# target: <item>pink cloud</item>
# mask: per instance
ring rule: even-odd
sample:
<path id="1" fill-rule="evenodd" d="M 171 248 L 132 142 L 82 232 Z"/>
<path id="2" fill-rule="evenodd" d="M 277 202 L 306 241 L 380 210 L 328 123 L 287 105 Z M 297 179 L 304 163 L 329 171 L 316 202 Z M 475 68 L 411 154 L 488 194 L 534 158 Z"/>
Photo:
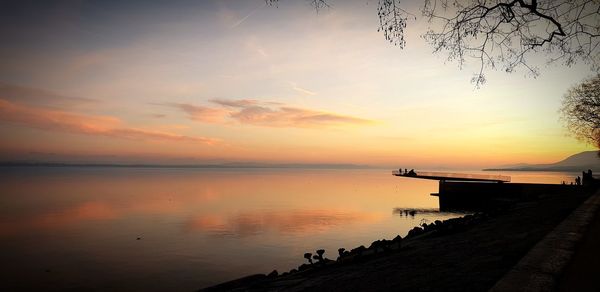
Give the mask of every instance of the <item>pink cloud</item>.
<path id="1" fill-rule="evenodd" d="M 189 104 L 185 104 L 177 103 L 172 105 L 187 113 L 190 119 L 197 121 L 212 123 L 218 122 L 223 120 L 229 111 L 224 109 L 214 108 L 203 106 L 198 106 Z"/>
<path id="2" fill-rule="evenodd" d="M 213 99 L 209 101 L 223 108 L 217 108 L 187 104 L 172 104 L 188 114 L 192 120 L 212 123 L 225 122 L 225 118 L 227 117 L 243 124 L 248 124 L 272 127 L 298 127 L 302 128 L 319 127 L 325 127 L 341 125 L 364 125 L 373 123 L 373 121 L 367 119 L 315 110 L 291 107 L 281 103 L 273 102 L 265 102 L 249 99 L 232 100 L 220 99 Z"/>
<path id="3" fill-rule="evenodd" d="M 219 141 L 217 139 L 202 137 L 195 137 L 182 135 L 166 132 L 128 127 L 123 127 L 121 122 L 118 118 L 107 116 L 99 116 L 85 115 L 67 112 L 17 104 L 6 100 L 0 99 L 0 120 L 6 122 L 44 130 L 93 135 L 127 139 L 144 140 L 179 141 L 209 144 L 213 144 Z"/>
<path id="4" fill-rule="evenodd" d="M 267 106 L 283 106 L 284 104 L 279 102 L 267 101 L 261 101 L 253 99 L 240 99 L 236 100 L 226 99 L 211 99 L 210 102 L 223 106 L 230 107 L 239 108 L 243 108 L 253 106 L 260 106 L 258 105 Z"/>
<path id="5" fill-rule="evenodd" d="M 372 121 L 356 117 L 331 113 L 308 109 L 284 106 L 276 107 L 272 107 L 261 105 L 244 106 L 237 111 L 230 113 L 230 117 L 234 118 L 240 122 L 250 124 L 277 127 L 307 127 L 330 126 L 348 124 L 352 124 L 356 125 L 373 123 Z"/>
<path id="6" fill-rule="evenodd" d="M 259 101 L 250 99 L 229 100 L 225 99 L 212 99 L 210 101 L 216 104 L 229 107 L 242 108 L 248 107 L 255 106 L 259 104 Z"/>

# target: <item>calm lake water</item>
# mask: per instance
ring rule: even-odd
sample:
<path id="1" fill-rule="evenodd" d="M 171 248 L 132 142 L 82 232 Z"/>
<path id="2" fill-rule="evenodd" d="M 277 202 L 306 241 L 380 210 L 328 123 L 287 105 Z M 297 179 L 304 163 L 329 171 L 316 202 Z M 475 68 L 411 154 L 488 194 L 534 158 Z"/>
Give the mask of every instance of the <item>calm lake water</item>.
<path id="1" fill-rule="evenodd" d="M 374 240 L 403 235 L 423 220 L 431 221 L 456 217 L 463 214 L 437 212 L 438 200 L 428 194 L 437 192 L 438 182 L 395 177 L 387 170 L 207 169 L 65 168 L 0 168 L 0 290 L 6 291 L 38 289 L 45 290 L 102 290 L 189 291 L 253 273 L 268 273 L 274 269 L 284 272 L 304 262 L 303 254 L 323 247 L 326 251 L 325 256 L 335 259 L 339 247 L 367 246 Z M 534 182 L 559 183 L 563 180 L 572 180 L 576 173 L 501 172 L 512 177 L 514 182 Z M 427 209 L 413 217 L 397 212 L 396 208 Z"/>

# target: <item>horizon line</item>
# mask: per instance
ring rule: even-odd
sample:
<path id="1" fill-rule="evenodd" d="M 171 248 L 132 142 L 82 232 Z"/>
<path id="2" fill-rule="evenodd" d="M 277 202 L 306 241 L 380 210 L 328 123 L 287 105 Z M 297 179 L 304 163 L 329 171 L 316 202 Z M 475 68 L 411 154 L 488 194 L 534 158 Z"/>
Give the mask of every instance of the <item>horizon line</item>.
<path id="1" fill-rule="evenodd" d="M 210 163 L 208 164 L 172 164 L 150 163 L 87 163 L 65 162 L 24 161 L 0 161 L 0 167 L 86 167 L 119 168 L 205 168 L 235 169 L 252 168 L 291 168 L 324 169 L 386 169 L 389 167 L 359 164 L 339 163 L 265 163 L 243 162 Z"/>

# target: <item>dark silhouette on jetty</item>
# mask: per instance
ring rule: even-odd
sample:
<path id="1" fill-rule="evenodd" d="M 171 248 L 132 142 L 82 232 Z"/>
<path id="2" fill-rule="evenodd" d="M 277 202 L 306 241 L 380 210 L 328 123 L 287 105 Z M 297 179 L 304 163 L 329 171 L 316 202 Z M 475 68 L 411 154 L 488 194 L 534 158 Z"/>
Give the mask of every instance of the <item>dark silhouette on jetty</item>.
<path id="1" fill-rule="evenodd" d="M 400 176 L 407 177 L 423 179 L 435 180 L 444 181 L 466 181 L 473 182 L 477 181 L 484 182 L 496 182 L 501 183 L 506 182 L 510 182 L 511 178 L 510 176 L 494 175 L 473 174 L 457 173 L 435 172 L 426 172 L 420 171 L 416 172 L 413 168 L 411 171 L 402 172 L 398 170 L 395 170 L 391 173 L 396 176 Z"/>

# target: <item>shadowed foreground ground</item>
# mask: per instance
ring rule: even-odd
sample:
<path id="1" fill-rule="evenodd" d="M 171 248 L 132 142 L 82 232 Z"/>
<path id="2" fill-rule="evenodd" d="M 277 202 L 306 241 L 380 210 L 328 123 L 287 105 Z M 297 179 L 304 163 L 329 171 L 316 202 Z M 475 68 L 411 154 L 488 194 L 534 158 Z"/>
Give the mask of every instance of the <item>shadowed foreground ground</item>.
<path id="1" fill-rule="evenodd" d="M 564 272 L 558 280 L 558 291 L 577 291 L 581 292 L 588 291 L 600 291 L 600 213 L 596 212 L 594 218 L 588 227 L 584 237 L 578 245 L 576 251 L 568 265 L 566 267 Z"/>
<path id="2" fill-rule="evenodd" d="M 363 290 L 374 291 L 380 290 L 423 291 L 487 291 L 539 241 L 578 206 L 589 195 L 583 194 L 565 194 L 560 196 L 540 196 L 539 200 L 520 203 L 507 210 L 498 213 L 463 231 L 447 235 L 431 234 L 404 240 L 400 250 L 362 262 L 331 266 L 277 277 L 267 277 L 263 275 L 257 275 L 232 281 L 206 289 L 212 291 L 226 290 L 249 291 L 277 290 L 296 291 L 306 290 L 331 291 Z M 333 257 L 336 251 L 327 251 L 326 256 Z"/>

